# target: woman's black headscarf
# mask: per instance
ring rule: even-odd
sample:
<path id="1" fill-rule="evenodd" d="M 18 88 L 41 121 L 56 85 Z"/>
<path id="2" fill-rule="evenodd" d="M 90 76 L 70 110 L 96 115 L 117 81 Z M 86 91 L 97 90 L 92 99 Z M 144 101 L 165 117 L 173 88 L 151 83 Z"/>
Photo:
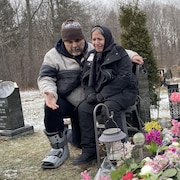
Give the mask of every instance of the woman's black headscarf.
<path id="1" fill-rule="evenodd" d="M 91 36 L 92 38 L 92 34 L 95 30 L 99 30 L 102 35 L 104 36 L 105 40 L 104 49 L 103 47 L 103 52 L 96 52 L 95 55 L 90 71 L 89 84 L 88 82 L 89 86 L 94 87 L 97 81 L 99 81 L 101 74 L 100 69 L 99 69 L 104 60 L 107 53 L 111 50 L 115 43 L 114 44 L 114 39 L 113 39 L 111 31 L 106 27 L 105 26 L 101 26 L 97 25 L 98 26 L 94 26 L 91 31 Z"/>
<path id="2" fill-rule="evenodd" d="M 110 46 L 114 44 L 114 39 L 111 32 L 108 28 L 104 26 L 97 25 L 93 27 L 91 31 L 91 36 L 92 38 L 92 34 L 95 30 L 99 30 L 102 35 L 104 36 L 105 40 L 105 42 L 103 52 L 105 50 Z"/>

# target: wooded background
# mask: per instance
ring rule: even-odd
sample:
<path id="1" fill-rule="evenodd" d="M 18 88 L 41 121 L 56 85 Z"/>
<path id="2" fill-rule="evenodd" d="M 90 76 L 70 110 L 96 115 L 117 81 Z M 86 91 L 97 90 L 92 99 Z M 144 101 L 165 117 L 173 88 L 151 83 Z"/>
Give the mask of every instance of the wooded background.
<path id="1" fill-rule="evenodd" d="M 17 82 L 18 86 L 25 89 L 30 88 L 37 88 L 37 84 L 36 82 L 41 64 L 42 64 L 43 58 L 46 52 L 53 47 L 56 42 L 60 37 L 60 28 L 63 21 L 69 18 L 73 18 L 78 20 L 81 23 L 87 40 L 90 41 L 90 30 L 93 25 L 99 24 L 108 26 L 111 30 L 117 43 L 121 44 L 120 36 L 121 34 L 121 27 L 119 21 L 119 17 L 121 13 L 120 8 L 123 4 L 131 2 L 131 0 L 120 0 L 112 1 L 111 7 L 102 1 L 96 1 L 58 0 L 0 0 L 0 80 L 8 80 Z M 155 1 L 148 0 L 139 2 L 140 9 L 145 12 L 147 19 L 147 28 L 151 38 L 154 55 L 155 55 L 158 67 L 171 67 L 179 64 L 180 48 L 180 4 L 178 8 L 178 1 L 174 1 L 170 3 L 162 1 Z M 138 48 L 131 47 L 132 50 Z"/>

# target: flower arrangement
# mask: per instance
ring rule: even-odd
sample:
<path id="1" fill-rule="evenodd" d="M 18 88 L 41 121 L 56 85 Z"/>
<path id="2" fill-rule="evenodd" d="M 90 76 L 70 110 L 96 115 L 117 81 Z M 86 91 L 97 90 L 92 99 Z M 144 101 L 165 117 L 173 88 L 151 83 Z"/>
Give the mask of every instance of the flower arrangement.
<path id="1" fill-rule="evenodd" d="M 157 122 L 159 121 L 153 121 L 145 123 L 145 129 L 146 133 L 144 134 L 145 136 L 146 144 L 146 148 L 150 151 L 155 155 L 160 145 L 161 147 L 162 143 L 162 137 L 163 139 L 161 132 L 162 129 L 159 123 Z"/>
<path id="2" fill-rule="evenodd" d="M 159 155 L 155 156 L 152 160 L 146 162 L 145 165 L 148 165 L 152 167 L 153 171 L 153 173 L 158 173 L 168 164 L 169 160 L 168 160 L 167 156 L 163 155 Z"/>
<path id="3" fill-rule="evenodd" d="M 152 156 L 143 158 L 139 163 L 134 159 L 132 155 L 133 151 L 132 152 L 132 147 L 129 142 L 126 147 L 127 155 L 121 164 L 113 171 L 108 175 L 100 178 L 97 180 L 155 180 L 159 180 L 159 179 L 163 180 L 168 179 L 168 180 L 175 179 L 180 179 L 180 123 L 176 120 L 171 120 L 172 126 L 170 129 L 164 128 L 163 130 L 158 121 L 152 121 L 145 124 L 145 128 L 146 133 L 144 134 L 146 139 L 145 146 L 149 149 L 147 150 L 154 152 Z M 90 176 L 88 174 L 86 170 L 84 173 L 81 173 L 82 180 L 90 180 Z M 157 145 L 154 147 L 155 143 Z M 161 154 L 158 153 L 161 152 Z"/>
<path id="4" fill-rule="evenodd" d="M 165 153 L 161 155 L 157 155 L 152 158 L 148 157 L 142 160 L 140 164 L 135 163 L 134 159 L 130 159 L 125 161 L 123 166 L 119 167 L 116 171 L 111 172 L 111 180 L 117 180 L 121 179 L 126 180 L 160 180 L 158 179 L 166 180 L 169 178 L 176 179 L 180 179 L 180 144 L 178 143 L 179 148 L 176 145 L 176 147 L 172 144 L 169 148 L 165 150 Z"/>
<path id="5" fill-rule="evenodd" d="M 170 101 L 171 101 L 175 103 L 176 103 L 180 102 L 180 92 L 173 92 L 170 96 Z"/>

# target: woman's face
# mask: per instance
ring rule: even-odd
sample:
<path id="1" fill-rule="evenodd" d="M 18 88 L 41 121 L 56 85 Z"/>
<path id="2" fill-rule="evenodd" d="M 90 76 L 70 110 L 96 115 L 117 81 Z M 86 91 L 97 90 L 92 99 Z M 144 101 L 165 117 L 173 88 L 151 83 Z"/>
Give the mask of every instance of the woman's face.
<path id="1" fill-rule="evenodd" d="M 104 36 L 102 35 L 98 29 L 94 31 L 93 30 L 92 37 L 92 43 L 94 47 L 97 52 L 102 52 L 104 48 L 105 40 Z"/>

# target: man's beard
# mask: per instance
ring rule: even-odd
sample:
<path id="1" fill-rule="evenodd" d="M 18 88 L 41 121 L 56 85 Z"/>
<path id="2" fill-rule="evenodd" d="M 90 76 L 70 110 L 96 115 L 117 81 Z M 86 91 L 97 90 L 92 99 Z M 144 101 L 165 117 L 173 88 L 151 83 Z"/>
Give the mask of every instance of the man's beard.
<path id="1" fill-rule="evenodd" d="M 80 48 L 73 48 L 72 50 L 72 54 L 73 56 L 77 56 L 81 54 L 82 52 Z"/>

